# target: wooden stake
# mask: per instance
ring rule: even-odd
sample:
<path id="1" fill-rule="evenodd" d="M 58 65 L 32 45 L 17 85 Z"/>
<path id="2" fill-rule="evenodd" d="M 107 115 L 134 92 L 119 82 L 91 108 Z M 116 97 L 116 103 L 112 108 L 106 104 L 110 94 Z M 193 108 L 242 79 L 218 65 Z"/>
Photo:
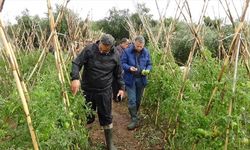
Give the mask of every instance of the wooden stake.
<path id="1" fill-rule="evenodd" d="M 51 7 L 51 3 L 50 0 L 47 0 L 48 11 L 50 23 L 50 27 L 52 35 L 53 43 L 54 47 L 53 47 L 55 51 L 54 55 L 55 57 L 56 65 L 58 73 L 59 80 L 61 84 L 62 91 L 63 101 L 65 105 L 65 108 L 66 110 L 69 105 L 69 101 L 67 91 L 65 89 L 65 80 L 63 70 L 63 64 L 62 58 L 60 52 L 60 45 L 58 41 L 57 32 L 56 32 L 54 19 Z"/>
<path id="2" fill-rule="evenodd" d="M 239 37 L 237 49 L 236 51 L 235 66 L 234 72 L 233 85 L 232 91 L 233 95 L 232 99 L 230 99 L 230 101 L 228 109 L 228 117 L 231 117 L 232 115 L 233 101 L 234 103 L 235 98 L 235 94 L 236 88 L 237 78 L 238 64 L 238 60 L 240 49 L 241 37 Z M 228 123 L 227 129 L 226 132 L 226 137 L 225 141 L 224 150 L 227 150 L 229 139 L 231 119 Z"/>
<path id="3" fill-rule="evenodd" d="M 3 25 L 2 22 L 2 16 L 0 16 L 0 35 L 4 45 L 5 49 L 4 49 L 7 55 L 8 60 L 10 65 L 11 65 L 12 71 L 16 84 L 19 94 L 20 95 L 27 121 L 29 130 L 31 135 L 33 146 L 35 150 L 39 150 L 38 145 L 36 138 L 36 135 L 34 129 L 32 125 L 32 122 L 29 111 L 26 97 L 25 96 L 24 90 L 20 79 L 20 73 L 19 75 L 18 65 L 14 62 L 16 62 L 15 58 L 13 55 L 13 51 L 10 46 L 6 38 Z"/>

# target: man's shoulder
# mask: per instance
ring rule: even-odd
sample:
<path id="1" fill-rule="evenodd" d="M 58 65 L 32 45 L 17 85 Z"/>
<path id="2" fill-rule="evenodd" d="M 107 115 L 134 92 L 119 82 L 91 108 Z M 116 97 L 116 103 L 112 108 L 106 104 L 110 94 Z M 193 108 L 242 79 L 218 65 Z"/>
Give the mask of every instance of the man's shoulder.
<path id="1" fill-rule="evenodd" d="M 143 49 L 143 53 L 148 54 L 149 54 L 149 50 L 145 47 Z"/>
<path id="2" fill-rule="evenodd" d="M 118 50 L 122 48 L 120 47 L 122 46 L 118 45 L 113 48 L 116 50 Z"/>
<path id="3" fill-rule="evenodd" d="M 133 51 L 134 47 L 132 46 L 129 47 L 124 50 L 126 53 L 131 53 Z"/>
<path id="4" fill-rule="evenodd" d="M 113 52 L 112 50 L 113 55 L 115 58 L 116 59 L 120 58 L 120 55 L 119 51 L 115 48 L 113 48 Z"/>
<path id="5" fill-rule="evenodd" d="M 94 43 L 87 45 L 84 49 L 85 53 L 92 54 L 96 51 L 98 50 L 98 45 L 95 43 Z"/>
<path id="6" fill-rule="evenodd" d="M 93 57 L 94 53 L 96 50 L 97 48 L 98 50 L 98 45 L 94 43 L 92 43 L 87 45 L 86 45 L 82 51 L 82 54 L 84 54 L 84 57 L 88 57 L 89 58 Z"/>
<path id="7" fill-rule="evenodd" d="M 88 44 L 84 49 L 89 51 L 94 50 L 98 48 L 98 45 L 95 43 L 90 43 L 92 44 Z"/>

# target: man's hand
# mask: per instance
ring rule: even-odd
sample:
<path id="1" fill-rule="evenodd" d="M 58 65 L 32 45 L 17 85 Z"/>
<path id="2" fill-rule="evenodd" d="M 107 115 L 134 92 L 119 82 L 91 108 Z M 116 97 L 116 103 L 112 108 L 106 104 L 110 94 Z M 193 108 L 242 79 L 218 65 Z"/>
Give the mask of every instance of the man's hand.
<path id="1" fill-rule="evenodd" d="M 130 66 L 130 71 L 132 72 L 136 72 L 137 70 L 137 68 L 136 68 L 132 66 L 131 68 Z"/>
<path id="2" fill-rule="evenodd" d="M 71 90 L 73 95 L 75 96 L 76 94 L 79 90 L 80 85 L 80 81 L 78 80 L 73 80 L 71 83 Z"/>
<path id="3" fill-rule="evenodd" d="M 141 74 L 145 76 L 149 74 L 150 70 L 142 70 Z"/>
<path id="4" fill-rule="evenodd" d="M 122 101 L 122 100 L 124 96 L 124 91 L 123 90 L 119 90 L 117 96 L 117 98 L 118 102 Z"/>

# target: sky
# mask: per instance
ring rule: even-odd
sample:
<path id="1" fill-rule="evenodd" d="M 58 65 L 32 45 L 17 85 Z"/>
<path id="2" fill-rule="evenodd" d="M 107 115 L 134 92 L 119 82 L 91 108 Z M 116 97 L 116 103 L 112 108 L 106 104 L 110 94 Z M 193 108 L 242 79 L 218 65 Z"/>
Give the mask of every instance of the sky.
<path id="1" fill-rule="evenodd" d="M 158 3 L 159 9 L 162 15 L 166 12 L 166 17 L 174 17 L 176 13 L 178 7 L 176 2 L 182 1 L 184 0 L 71 0 L 68 4 L 68 8 L 72 9 L 74 12 L 78 13 L 81 18 L 85 19 L 89 15 L 91 20 L 98 20 L 108 16 L 108 10 L 115 6 L 118 10 L 123 9 L 128 9 L 132 12 L 135 12 L 135 7 L 137 2 L 141 3 L 145 3 L 150 10 L 150 14 L 153 14 L 154 19 L 159 19 L 159 15 L 155 1 L 159 2 Z M 15 18 L 21 15 L 22 10 L 28 9 L 31 16 L 38 15 L 41 17 L 46 17 L 45 13 L 47 13 L 47 0 L 5 0 L 4 9 L 3 7 L 2 13 L 4 22 L 6 23 L 8 22 L 15 23 Z M 219 0 L 210 0 L 208 4 L 207 10 L 205 14 L 206 16 L 210 16 L 212 18 L 221 18 L 226 20 L 224 21 L 228 21 L 224 10 Z M 189 4 L 192 16 L 192 20 L 196 22 L 199 20 L 202 11 L 202 7 L 205 0 L 187 0 Z M 237 13 L 240 15 L 242 11 L 244 0 L 227 0 L 229 4 L 230 9 L 234 18 L 237 19 Z M 64 0 L 51 0 L 52 5 L 52 9 L 55 9 L 55 4 L 63 4 Z M 250 13 L 249 8 L 247 13 L 246 20 L 250 21 Z M 225 2 L 226 0 L 221 0 L 226 7 Z M 185 15 L 187 11 L 183 11 Z M 183 17 L 180 18 L 183 19 Z"/>

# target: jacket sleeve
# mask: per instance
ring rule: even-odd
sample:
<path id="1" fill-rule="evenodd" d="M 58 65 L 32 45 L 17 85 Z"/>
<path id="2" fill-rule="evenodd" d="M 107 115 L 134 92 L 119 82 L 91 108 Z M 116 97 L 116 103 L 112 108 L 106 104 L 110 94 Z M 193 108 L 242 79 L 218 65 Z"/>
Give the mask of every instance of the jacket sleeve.
<path id="1" fill-rule="evenodd" d="M 152 70 L 152 64 L 149 52 L 147 52 L 146 59 L 146 70 Z"/>
<path id="2" fill-rule="evenodd" d="M 87 61 L 88 60 L 88 56 L 89 50 L 85 47 L 82 51 L 72 62 L 72 70 L 70 74 L 71 78 L 71 80 L 79 80 L 80 78 L 79 73 L 83 66 Z"/>
<path id="3" fill-rule="evenodd" d="M 132 66 L 128 65 L 128 56 L 126 52 L 123 52 L 121 60 L 123 70 L 129 72 L 130 71 L 130 67 Z"/>
<path id="4" fill-rule="evenodd" d="M 115 69 L 114 76 L 115 80 L 117 80 L 119 90 L 125 90 L 125 84 L 123 80 L 122 73 L 122 68 L 120 58 L 121 57 L 117 55 L 117 64 Z"/>

